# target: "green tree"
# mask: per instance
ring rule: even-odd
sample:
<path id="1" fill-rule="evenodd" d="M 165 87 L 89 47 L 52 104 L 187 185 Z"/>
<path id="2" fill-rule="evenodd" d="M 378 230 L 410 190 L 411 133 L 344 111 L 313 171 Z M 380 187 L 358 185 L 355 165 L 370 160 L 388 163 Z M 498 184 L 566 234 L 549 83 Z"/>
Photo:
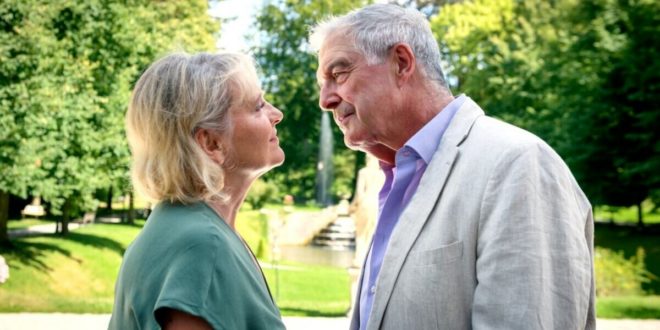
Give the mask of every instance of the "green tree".
<path id="1" fill-rule="evenodd" d="M 6 227 L 9 204 L 9 195 L 13 194 L 25 197 L 38 169 L 39 159 L 37 153 L 38 147 L 38 127 L 49 119 L 41 115 L 41 101 L 47 101 L 42 94 L 37 93 L 48 81 L 41 76 L 44 70 L 39 61 L 43 50 L 50 47 L 49 38 L 46 37 L 48 20 L 35 9 L 37 1 L 3 1 L 0 5 L 0 244 L 9 244 Z"/>
<path id="2" fill-rule="evenodd" d="M 93 207 L 92 195 L 96 189 L 113 185 L 123 191 L 127 191 L 128 150 L 123 131 L 123 117 L 132 85 L 143 69 L 157 57 L 172 50 L 214 50 L 214 35 L 219 29 L 219 24 L 208 16 L 206 1 L 171 2 L 142 0 L 125 2 L 102 0 L 73 1 L 69 0 L 52 1 L 46 6 L 37 1 L 10 1 L 0 3 L 0 124 L 2 129 L 0 147 L 0 241 L 7 242 L 6 231 L 7 214 L 4 201 L 10 193 L 22 196 L 29 194 L 40 195 L 49 203 L 51 213 L 62 214 L 64 234 L 72 211 Z"/>
<path id="3" fill-rule="evenodd" d="M 264 86 L 269 100 L 283 111 L 284 119 L 278 126 L 278 132 L 286 158 L 284 165 L 266 176 L 266 180 L 274 180 L 280 187 L 280 192 L 291 194 L 303 200 L 313 200 L 314 193 L 321 113 L 318 104 L 318 92 L 316 76 L 317 58 L 310 50 L 307 41 L 308 29 L 320 19 L 329 15 L 339 15 L 364 4 L 364 2 L 343 0 L 339 1 L 321 0 L 299 1 L 272 1 L 260 10 L 256 18 L 256 24 L 261 42 L 253 48 L 256 58 L 265 75 Z M 352 191 L 354 186 L 355 167 L 359 166 L 356 153 L 345 148 L 335 148 L 335 162 L 336 178 L 332 187 L 335 194 L 344 194 L 348 191 Z M 335 141 L 343 141 L 343 137 L 337 128 L 333 126 Z"/>
<path id="4" fill-rule="evenodd" d="M 107 129 L 101 132 L 104 136 L 101 140 L 101 151 L 99 158 L 107 179 L 108 193 L 119 192 L 130 196 L 129 210 L 127 218 L 130 223 L 133 219 L 133 197 L 128 175 L 129 163 L 129 154 L 124 135 L 124 113 L 132 85 L 139 75 L 153 60 L 164 53 L 178 50 L 195 51 L 211 51 L 215 49 L 215 35 L 219 30 L 219 24 L 207 15 L 208 2 L 201 0 L 183 2 L 141 1 L 132 6 L 123 5 L 115 1 L 100 3 L 101 8 L 95 20 L 104 23 L 92 27 L 95 33 L 88 36 L 95 42 L 100 43 L 105 47 L 95 49 L 90 55 L 93 61 L 98 64 L 93 72 L 95 89 L 103 100 L 101 104 L 103 115 L 94 119 Z M 105 77 L 117 77 L 112 80 Z"/>
<path id="5" fill-rule="evenodd" d="M 561 83 L 555 58 L 568 47 L 564 42 L 565 32 L 558 26 L 565 4 L 561 2 L 497 0 L 475 0 L 444 6 L 438 15 L 431 19 L 432 28 L 439 42 L 448 71 L 455 91 L 465 93 L 477 100 L 489 114 L 530 130 L 554 144 L 554 138 L 561 129 L 561 114 L 552 106 L 558 97 L 555 86 Z"/>
<path id="6" fill-rule="evenodd" d="M 657 196 L 660 188 L 660 139 L 657 124 L 660 119 L 660 65 L 657 60 L 660 43 L 660 4 L 655 1 L 600 1 L 579 2 L 566 20 L 572 27 L 574 41 L 565 58 L 567 63 L 576 62 L 580 64 L 571 75 L 566 75 L 566 85 L 574 93 L 563 99 L 561 104 L 572 109 L 572 116 L 566 118 L 567 126 L 573 137 L 561 148 L 594 203 L 616 206 L 626 206 L 637 205 L 639 209 L 639 225 L 643 225 L 641 209 L 641 202 L 650 196 Z"/>
<path id="7" fill-rule="evenodd" d="M 397 1 L 393 0 L 389 3 L 397 3 L 405 5 L 405 6 L 414 7 L 428 16 L 432 16 L 438 13 L 439 9 L 443 6 L 454 3 L 460 2 L 465 0 L 399 0 Z"/>
<path id="8" fill-rule="evenodd" d="M 638 204 L 650 195 L 657 195 L 658 185 L 659 152 L 657 127 L 658 113 L 658 67 L 657 60 L 659 5 L 652 1 L 552 1 L 474 0 L 444 6 L 430 22 L 438 39 L 456 89 L 475 98 L 488 113 L 531 130 L 545 139 L 562 154 L 593 203 L 626 206 Z"/>

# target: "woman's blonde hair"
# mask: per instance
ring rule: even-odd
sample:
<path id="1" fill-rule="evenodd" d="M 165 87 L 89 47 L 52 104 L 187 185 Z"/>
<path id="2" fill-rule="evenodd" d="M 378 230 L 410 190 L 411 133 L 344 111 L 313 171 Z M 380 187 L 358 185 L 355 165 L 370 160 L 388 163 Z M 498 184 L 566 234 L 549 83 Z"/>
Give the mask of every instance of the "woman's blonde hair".
<path id="1" fill-rule="evenodd" d="M 172 202 L 192 203 L 223 198 L 224 174 L 222 167 L 214 162 L 197 143 L 194 136 L 197 129 L 206 129 L 231 134 L 229 108 L 244 104 L 260 87 L 253 59 L 247 55 L 236 53 L 207 54 L 203 53 L 192 55 L 176 52 L 153 63 L 142 75 L 135 85 L 126 117 L 127 136 L 132 155 L 132 178 L 134 187 L 143 195 L 152 201 L 168 200 Z"/>

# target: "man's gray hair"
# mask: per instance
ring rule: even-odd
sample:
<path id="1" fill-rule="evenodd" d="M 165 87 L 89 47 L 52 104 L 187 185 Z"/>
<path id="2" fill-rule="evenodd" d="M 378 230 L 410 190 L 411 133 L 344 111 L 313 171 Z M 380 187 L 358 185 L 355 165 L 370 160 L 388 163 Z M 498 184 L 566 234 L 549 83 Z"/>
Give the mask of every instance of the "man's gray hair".
<path id="1" fill-rule="evenodd" d="M 313 27 L 310 34 L 309 40 L 313 50 L 318 52 L 326 38 L 335 33 L 344 33 L 348 36 L 353 38 L 354 47 L 364 55 L 369 65 L 382 63 L 385 59 L 390 48 L 396 44 L 402 42 L 410 46 L 423 72 L 428 79 L 435 81 L 444 88 L 448 88 L 440 63 L 440 53 L 438 45 L 433 35 L 426 17 L 419 11 L 391 4 L 374 4 L 360 9 L 354 10 L 343 16 L 335 17 L 330 17 Z"/>

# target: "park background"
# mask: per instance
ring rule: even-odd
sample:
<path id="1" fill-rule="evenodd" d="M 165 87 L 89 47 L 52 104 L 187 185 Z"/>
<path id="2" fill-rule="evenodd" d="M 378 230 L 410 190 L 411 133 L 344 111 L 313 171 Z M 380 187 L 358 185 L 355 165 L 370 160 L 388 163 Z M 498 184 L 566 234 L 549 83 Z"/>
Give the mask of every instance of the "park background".
<path id="1" fill-rule="evenodd" d="M 149 205 L 133 193 L 129 179 L 130 156 L 125 137 L 123 119 L 133 83 L 151 62 L 170 51 L 217 51 L 222 34 L 233 34 L 226 13 L 219 17 L 214 10 L 222 1 L 3 0 L 0 4 L 0 253 L 9 267 L 9 277 L 0 286 L 0 312 L 110 313 L 112 307 L 114 283 L 123 252 L 142 226 Z M 548 142 L 564 158 L 595 208 L 596 234 L 597 314 L 599 318 L 660 318 L 660 142 L 659 135 L 660 107 L 660 2 L 651 0 L 528 0 L 418 1 L 398 1 L 426 13 L 443 55 L 443 65 L 454 94 L 465 93 L 477 101 L 488 114 L 530 130 Z M 319 109 L 315 57 L 306 41 L 308 27 L 329 14 L 343 14 L 367 1 L 329 0 L 263 1 L 254 13 L 246 41 L 261 68 L 266 98 L 286 115 L 277 129 L 287 160 L 254 184 L 236 224 L 261 261 L 283 315 L 345 316 L 350 303 L 350 277 L 346 268 L 281 259 L 274 250 L 272 224 L 291 214 L 314 220 L 341 201 L 353 199 L 358 171 L 365 166 L 365 155 L 344 148 L 340 132 L 333 124 L 329 141 L 330 161 L 321 147 L 323 117 Z M 56 223 L 52 233 L 35 236 L 10 235 L 23 228 Z M 45 212 L 38 220 L 20 213 L 39 203 Z M 79 226 L 87 216 L 118 221 L 97 221 Z M 285 195 L 293 196 L 293 205 L 282 205 Z"/>

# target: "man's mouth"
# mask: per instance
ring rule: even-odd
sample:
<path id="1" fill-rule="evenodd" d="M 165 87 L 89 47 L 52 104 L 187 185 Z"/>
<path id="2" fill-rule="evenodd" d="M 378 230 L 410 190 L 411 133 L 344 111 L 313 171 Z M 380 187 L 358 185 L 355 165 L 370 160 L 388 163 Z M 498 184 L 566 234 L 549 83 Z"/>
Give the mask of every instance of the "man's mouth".
<path id="1" fill-rule="evenodd" d="M 341 124 L 345 124 L 346 121 L 356 113 L 353 111 L 343 111 L 345 112 L 338 113 L 337 116 L 337 121 Z"/>

